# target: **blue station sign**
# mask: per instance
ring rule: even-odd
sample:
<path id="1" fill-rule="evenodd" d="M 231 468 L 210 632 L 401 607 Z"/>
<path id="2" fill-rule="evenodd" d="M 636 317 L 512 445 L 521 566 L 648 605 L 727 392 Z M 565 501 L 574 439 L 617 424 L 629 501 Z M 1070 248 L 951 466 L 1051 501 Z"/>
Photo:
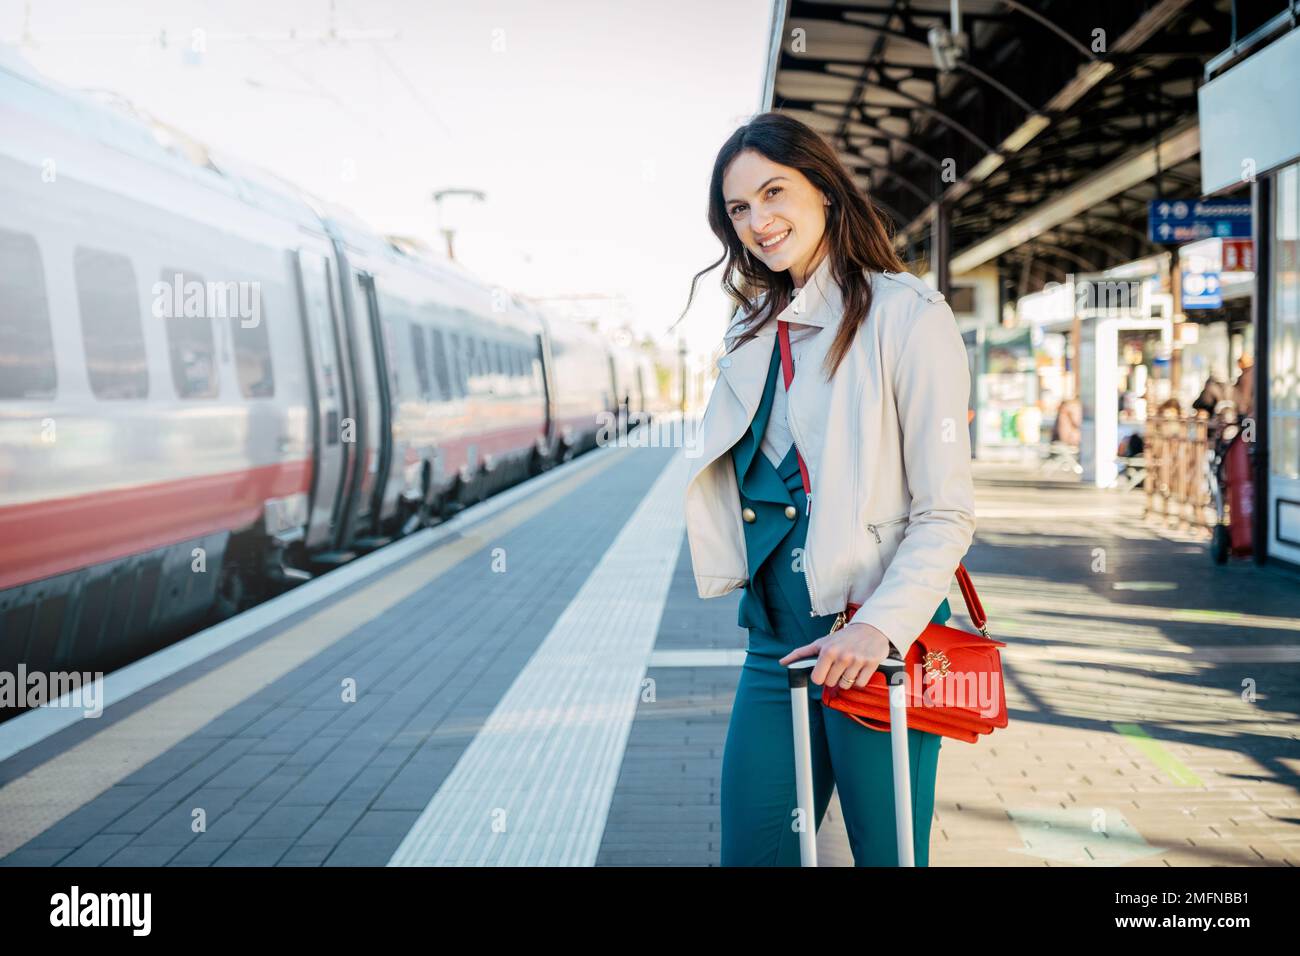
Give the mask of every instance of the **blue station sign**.
<path id="1" fill-rule="evenodd" d="M 1182 276 L 1182 306 L 1185 310 L 1198 309 L 1217 309 L 1223 305 L 1220 275 L 1216 272 L 1197 272 L 1183 271 Z"/>
<path id="2" fill-rule="evenodd" d="M 1250 200 L 1157 199 L 1149 201 L 1149 237 L 1152 242 L 1162 244 L 1181 243 L 1210 238 L 1247 238 L 1251 237 L 1252 211 Z"/>

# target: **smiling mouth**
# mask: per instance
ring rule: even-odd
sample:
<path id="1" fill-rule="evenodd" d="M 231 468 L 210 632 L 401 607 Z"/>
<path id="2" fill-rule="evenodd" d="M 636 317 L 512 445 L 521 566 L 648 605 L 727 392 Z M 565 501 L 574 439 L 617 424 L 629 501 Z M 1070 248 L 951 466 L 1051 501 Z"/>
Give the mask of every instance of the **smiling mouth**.
<path id="1" fill-rule="evenodd" d="M 792 230 L 788 229 L 764 241 L 759 242 L 759 247 L 765 251 L 770 251 L 781 245 Z"/>

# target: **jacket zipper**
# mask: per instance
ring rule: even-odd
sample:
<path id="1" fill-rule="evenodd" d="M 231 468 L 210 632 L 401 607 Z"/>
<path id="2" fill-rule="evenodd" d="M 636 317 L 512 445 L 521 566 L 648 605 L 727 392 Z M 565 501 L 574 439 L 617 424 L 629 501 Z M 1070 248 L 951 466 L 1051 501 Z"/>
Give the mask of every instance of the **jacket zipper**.
<path id="1" fill-rule="evenodd" d="M 883 527 L 909 519 L 910 515 L 903 515 L 896 518 L 875 524 L 869 523 L 866 527 L 872 532 L 876 539 L 878 544 L 883 542 L 877 528 Z"/>

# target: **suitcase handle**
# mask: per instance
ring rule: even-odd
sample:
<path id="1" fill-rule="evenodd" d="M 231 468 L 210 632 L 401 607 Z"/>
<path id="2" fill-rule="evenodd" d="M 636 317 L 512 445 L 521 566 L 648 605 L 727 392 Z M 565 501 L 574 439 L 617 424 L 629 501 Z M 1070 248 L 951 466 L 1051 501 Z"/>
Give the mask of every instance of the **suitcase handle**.
<path id="1" fill-rule="evenodd" d="M 895 673 L 901 678 L 906 666 L 905 661 L 888 658 L 879 664 L 876 670 L 884 674 L 889 689 L 891 758 L 896 816 L 896 831 L 899 866 L 915 867 L 907 723 L 906 718 L 907 699 L 903 679 L 894 680 Z M 795 757 L 796 797 L 798 806 L 805 808 L 805 825 L 799 840 L 802 866 L 817 866 L 813 799 L 812 768 L 809 731 L 808 692 L 810 673 L 818 658 L 802 658 L 787 665 L 787 677 L 791 694 Z"/>
<path id="2" fill-rule="evenodd" d="M 790 689 L 805 688 L 809 685 L 810 672 L 815 666 L 818 659 L 814 657 L 798 659 L 787 666 L 787 676 Z M 887 684 L 893 684 L 893 674 L 904 672 L 906 665 L 904 661 L 893 658 L 886 658 L 876 667 L 876 672 L 883 673 Z"/>

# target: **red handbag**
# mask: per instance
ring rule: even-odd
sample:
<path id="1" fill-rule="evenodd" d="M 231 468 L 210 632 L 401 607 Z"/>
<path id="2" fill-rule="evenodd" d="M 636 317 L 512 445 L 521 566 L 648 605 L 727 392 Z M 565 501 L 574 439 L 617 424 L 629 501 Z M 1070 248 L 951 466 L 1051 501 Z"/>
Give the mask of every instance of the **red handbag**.
<path id="1" fill-rule="evenodd" d="M 986 615 L 967 570 L 960 562 L 955 573 L 970 617 L 980 634 L 931 622 L 908 648 L 903 677 L 908 710 L 907 727 L 970 742 L 1008 724 L 1001 660 L 998 648 L 1007 645 L 988 636 Z M 823 686 L 822 704 L 845 713 L 869 729 L 889 732 L 888 687 L 883 673 L 876 671 L 864 688 Z M 788 322 L 777 321 L 784 383 L 787 391 L 793 376 Z M 862 605 L 852 602 L 836 617 L 829 634 L 843 626 Z M 805 495 L 810 495 L 810 483 L 806 466 L 796 448 Z"/>

